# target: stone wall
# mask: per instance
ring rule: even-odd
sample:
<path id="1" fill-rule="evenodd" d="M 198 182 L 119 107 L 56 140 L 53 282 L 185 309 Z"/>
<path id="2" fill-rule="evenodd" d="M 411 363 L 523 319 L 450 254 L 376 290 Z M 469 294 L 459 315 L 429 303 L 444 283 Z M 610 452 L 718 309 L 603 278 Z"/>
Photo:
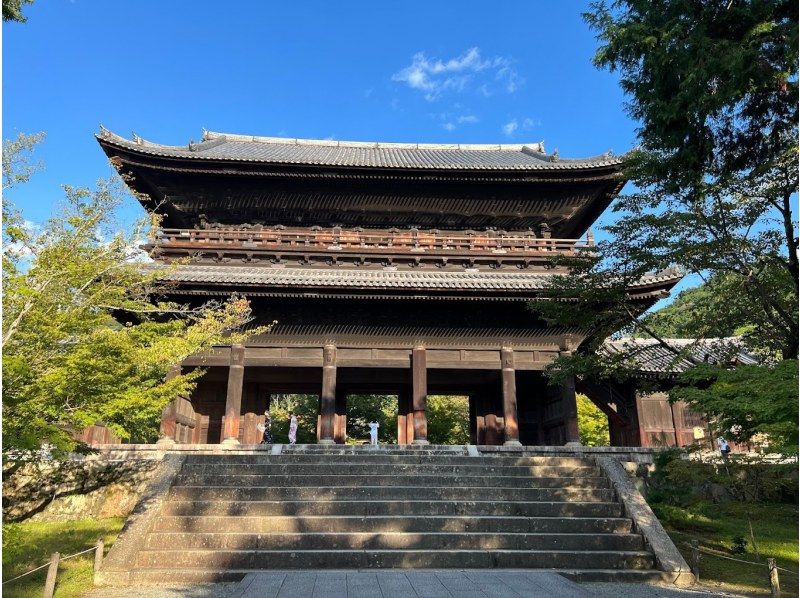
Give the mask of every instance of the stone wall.
<path id="1" fill-rule="evenodd" d="M 104 459 L 83 459 L 81 460 L 10 463 L 4 466 L 2 506 L 4 521 L 34 520 L 53 521 L 87 518 L 126 517 L 132 510 L 158 464 L 157 460 L 143 459 L 108 460 Z"/>

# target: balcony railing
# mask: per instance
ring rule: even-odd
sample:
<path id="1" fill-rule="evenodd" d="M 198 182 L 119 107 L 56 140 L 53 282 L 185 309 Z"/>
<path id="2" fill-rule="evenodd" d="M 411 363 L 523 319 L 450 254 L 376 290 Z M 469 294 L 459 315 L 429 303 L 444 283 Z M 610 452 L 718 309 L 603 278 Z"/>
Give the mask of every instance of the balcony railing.
<path id="1" fill-rule="evenodd" d="M 325 229 L 251 229 L 229 228 L 205 229 L 160 229 L 154 246 L 164 250 L 199 251 L 237 250 L 279 252 L 337 252 L 411 254 L 416 253 L 451 254 L 531 254 L 554 253 L 569 255 L 595 247 L 591 233 L 581 240 L 551 238 L 546 234 L 538 236 L 532 233 L 515 233 L 499 231 L 463 232 L 424 231 L 415 229 L 380 231 L 366 231 L 334 227 Z"/>

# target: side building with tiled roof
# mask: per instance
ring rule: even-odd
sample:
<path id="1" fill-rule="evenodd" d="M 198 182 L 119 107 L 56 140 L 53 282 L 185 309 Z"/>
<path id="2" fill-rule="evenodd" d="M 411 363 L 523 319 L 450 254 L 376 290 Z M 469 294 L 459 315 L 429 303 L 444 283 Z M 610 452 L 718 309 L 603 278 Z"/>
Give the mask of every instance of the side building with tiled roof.
<path id="1" fill-rule="evenodd" d="M 675 338 L 659 339 L 627 337 L 605 341 L 600 350 L 630 373 L 625 380 L 577 380 L 577 389 L 587 395 L 609 417 L 609 429 L 612 444 L 623 446 L 639 446 L 652 448 L 697 445 L 707 450 L 717 450 L 707 422 L 702 415 L 691 410 L 683 401 L 669 401 L 669 392 L 675 385 L 679 375 L 697 364 L 707 363 L 729 367 L 757 364 L 759 360 L 757 356 L 748 351 L 740 337 L 693 339 Z M 747 451 L 748 447 L 734 445 L 734 450 Z"/>
<path id="2" fill-rule="evenodd" d="M 207 370 L 191 397 L 175 401 L 164 412 L 161 436 L 179 443 L 253 443 L 261 439 L 258 427 L 271 396 L 288 392 L 320 395 L 319 442 L 344 442 L 347 432 L 347 396 L 353 394 L 378 393 L 398 396 L 398 443 L 427 443 L 427 394 L 468 395 L 473 444 L 555 445 L 579 441 L 574 382 L 555 388 L 547 384 L 542 370 L 561 353 L 576 351 L 593 330 L 550 326 L 527 307 L 529 302 L 541 297 L 554 277 L 568 274 L 552 258 L 592 252 L 590 227 L 623 187 L 622 157 L 609 154 L 573 160 L 546 153 L 543 143 L 464 145 L 332 141 L 276 138 L 204 132 L 200 141 L 178 147 L 125 139 L 103 129 L 96 139 L 148 211 L 161 215 L 161 229 L 147 247 L 157 265 L 173 264 L 164 270 L 171 298 L 191 305 L 237 293 L 250 299 L 256 324 L 278 322 L 266 333 L 252 336 L 244 345 L 223 346 L 175 365 L 184 369 L 202 367 Z M 666 295 L 682 274 L 672 270 L 650 274 L 628 288 L 643 310 Z"/>

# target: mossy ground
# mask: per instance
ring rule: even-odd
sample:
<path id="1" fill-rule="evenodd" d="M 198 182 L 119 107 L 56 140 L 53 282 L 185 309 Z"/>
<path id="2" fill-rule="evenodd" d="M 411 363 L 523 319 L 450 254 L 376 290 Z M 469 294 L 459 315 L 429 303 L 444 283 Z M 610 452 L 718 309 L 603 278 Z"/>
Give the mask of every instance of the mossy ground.
<path id="1" fill-rule="evenodd" d="M 2 568 L 4 581 L 48 562 L 52 553 L 59 552 L 63 557 L 92 547 L 101 536 L 108 551 L 124 524 L 124 518 L 89 519 L 61 522 L 27 522 L 3 524 L 3 543 Z M 92 587 L 94 553 L 90 552 L 62 562 L 59 567 L 55 596 L 64 598 L 78 596 Z M 42 594 L 47 568 L 3 586 L 2 596 L 10 598 L 39 598 Z"/>
<path id="2" fill-rule="evenodd" d="M 753 595 L 769 595 L 766 561 L 769 557 L 777 559 L 777 565 L 794 573 L 779 572 L 783 596 L 798 596 L 798 506 L 791 504 L 755 504 L 731 502 L 722 504 L 699 503 L 690 507 L 684 508 L 654 503 L 654 509 L 678 548 L 689 563 L 691 550 L 686 544 L 697 539 L 702 547 L 729 557 L 759 563 L 750 565 L 707 554 L 701 554 L 701 583 L 706 586 Z M 747 540 L 746 553 L 734 554 L 732 550 L 734 540 L 738 535 Z M 749 511 L 758 552 L 758 556 L 751 542 L 747 515 Z"/>

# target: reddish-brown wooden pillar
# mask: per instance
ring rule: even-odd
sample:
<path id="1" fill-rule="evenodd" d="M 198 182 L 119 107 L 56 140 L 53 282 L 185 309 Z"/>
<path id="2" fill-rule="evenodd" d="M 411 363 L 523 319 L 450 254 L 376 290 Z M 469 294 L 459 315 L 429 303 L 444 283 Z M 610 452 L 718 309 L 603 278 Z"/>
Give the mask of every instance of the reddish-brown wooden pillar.
<path id="1" fill-rule="evenodd" d="M 412 395 L 410 391 L 405 391 L 406 419 L 406 444 L 412 444 L 414 439 L 414 427 L 413 404 Z"/>
<path id="2" fill-rule="evenodd" d="M 503 407 L 503 412 L 505 431 L 505 440 L 504 444 L 508 446 L 520 446 L 517 415 L 516 376 L 514 365 L 514 357 L 512 348 L 505 347 L 501 349 L 501 368 Z"/>
<path id="3" fill-rule="evenodd" d="M 412 375 L 413 431 L 413 444 L 417 444 L 424 445 L 428 444 L 427 435 L 427 376 L 426 351 L 423 346 L 417 346 L 412 349 L 411 363 Z"/>
<path id="4" fill-rule="evenodd" d="M 347 431 L 346 426 L 347 392 L 343 389 L 337 387 L 336 394 L 335 414 L 334 425 L 334 439 L 337 444 L 345 444 Z"/>
<path id="5" fill-rule="evenodd" d="M 562 410 L 564 421 L 564 426 L 567 445 L 581 445 L 580 436 L 578 424 L 577 405 L 574 377 L 570 375 L 562 384 L 561 390 L 562 402 Z"/>
<path id="6" fill-rule="evenodd" d="M 245 347 L 240 344 L 231 345 L 229 373 L 226 399 L 225 418 L 222 439 L 223 444 L 239 444 L 239 430 L 244 373 L 244 361 Z"/>
<path id="7" fill-rule="evenodd" d="M 158 444 L 174 444 L 175 440 L 177 423 L 176 419 L 177 411 L 177 399 L 175 399 L 168 404 L 162 410 Z M 181 368 L 179 364 L 173 364 L 170 368 L 166 376 L 167 381 L 171 380 L 181 374 Z"/>
<path id="8" fill-rule="evenodd" d="M 331 344 L 326 344 L 323 349 L 323 357 L 322 390 L 320 400 L 320 433 L 319 444 L 331 444 L 335 443 L 334 436 L 335 401 L 336 397 L 336 350 L 335 346 Z"/>
<path id="9" fill-rule="evenodd" d="M 478 445 L 477 413 L 476 402 L 476 395 L 473 393 L 468 396 L 469 421 L 470 439 L 470 444 L 474 445 Z"/>
<path id="10" fill-rule="evenodd" d="M 398 408 L 397 431 L 397 445 L 404 445 L 409 443 L 407 437 L 407 419 L 409 410 L 408 405 L 409 401 L 407 392 L 400 392 L 398 395 Z"/>

